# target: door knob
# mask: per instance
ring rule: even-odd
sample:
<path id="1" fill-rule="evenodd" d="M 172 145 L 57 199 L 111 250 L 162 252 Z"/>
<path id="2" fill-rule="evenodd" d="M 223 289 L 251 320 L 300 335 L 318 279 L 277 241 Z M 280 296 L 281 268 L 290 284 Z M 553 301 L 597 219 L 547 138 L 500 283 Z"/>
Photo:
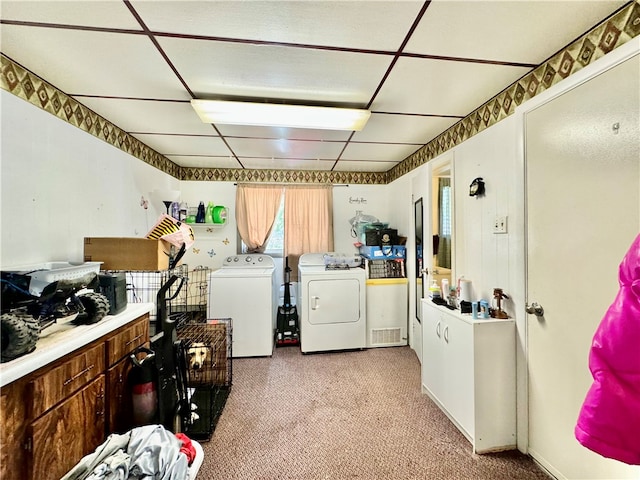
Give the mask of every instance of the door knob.
<path id="1" fill-rule="evenodd" d="M 534 301 L 531 305 L 527 304 L 526 305 L 526 312 L 529 314 L 534 314 L 539 317 L 545 316 L 544 315 L 544 311 L 543 307 L 535 302 Z"/>

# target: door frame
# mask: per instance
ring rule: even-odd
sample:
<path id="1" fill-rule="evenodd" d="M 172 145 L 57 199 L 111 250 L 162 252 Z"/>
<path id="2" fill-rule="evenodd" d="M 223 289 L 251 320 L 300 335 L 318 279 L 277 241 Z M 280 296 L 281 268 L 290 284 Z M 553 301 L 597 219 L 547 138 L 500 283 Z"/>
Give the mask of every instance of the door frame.
<path id="1" fill-rule="evenodd" d="M 640 35 L 624 44 L 577 72 L 516 108 L 515 113 L 517 124 L 517 166 L 514 170 L 513 184 L 523 195 L 517 200 L 522 203 L 516 207 L 523 212 L 523 226 L 513 233 L 516 240 L 513 244 L 511 255 L 522 260 L 514 265 L 514 287 L 519 297 L 525 299 L 525 303 L 529 302 L 527 295 L 528 282 L 527 275 L 528 270 L 527 261 L 527 220 L 528 216 L 526 182 L 526 114 L 622 63 L 634 56 L 640 54 Z M 528 454 L 529 426 L 528 391 L 528 354 L 527 315 L 524 304 L 515 315 L 517 330 L 516 370 L 517 386 L 517 444 L 520 451 Z"/>

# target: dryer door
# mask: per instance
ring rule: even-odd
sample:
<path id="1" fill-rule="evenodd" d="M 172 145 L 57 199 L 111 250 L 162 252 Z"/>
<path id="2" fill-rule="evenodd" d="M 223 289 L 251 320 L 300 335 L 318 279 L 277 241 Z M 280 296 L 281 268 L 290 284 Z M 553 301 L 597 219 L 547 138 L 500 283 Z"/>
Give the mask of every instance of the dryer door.
<path id="1" fill-rule="evenodd" d="M 308 322 L 315 325 L 358 322 L 361 316 L 360 305 L 361 285 L 359 279 L 349 278 L 339 279 L 334 278 L 324 280 L 320 279 L 310 280 L 307 285 L 308 291 Z"/>

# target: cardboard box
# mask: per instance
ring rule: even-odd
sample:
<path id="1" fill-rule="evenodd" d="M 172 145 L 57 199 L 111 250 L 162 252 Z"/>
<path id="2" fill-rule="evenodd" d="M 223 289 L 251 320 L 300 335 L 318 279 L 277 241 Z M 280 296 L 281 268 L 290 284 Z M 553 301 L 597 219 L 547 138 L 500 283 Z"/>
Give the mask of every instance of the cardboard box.
<path id="1" fill-rule="evenodd" d="M 162 240 L 152 240 L 144 238 L 110 237 L 84 237 L 84 260 L 102 262 L 101 270 L 121 270 L 148 271 L 167 270 L 169 261 L 170 244 Z"/>

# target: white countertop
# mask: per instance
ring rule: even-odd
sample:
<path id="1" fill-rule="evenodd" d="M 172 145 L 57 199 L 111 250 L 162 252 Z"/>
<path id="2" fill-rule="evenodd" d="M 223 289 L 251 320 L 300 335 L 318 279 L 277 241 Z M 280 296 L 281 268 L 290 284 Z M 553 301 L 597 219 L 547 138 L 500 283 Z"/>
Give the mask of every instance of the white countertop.
<path id="1" fill-rule="evenodd" d="M 114 316 L 108 316 L 93 325 L 80 325 L 76 326 L 70 323 L 62 321 L 43 330 L 33 352 L 5 363 L 0 364 L 0 388 L 64 356 L 121 327 L 143 315 L 152 311 L 155 307 L 153 303 L 129 303 L 124 312 Z"/>
<path id="2" fill-rule="evenodd" d="M 423 298 L 420 302 L 430 307 L 452 315 L 469 324 L 473 324 L 500 323 L 516 323 L 514 318 L 501 319 L 491 317 L 487 318 L 480 318 L 474 319 L 471 313 L 463 313 L 458 309 L 451 310 L 444 306 L 433 303 L 429 298 Z"/>

